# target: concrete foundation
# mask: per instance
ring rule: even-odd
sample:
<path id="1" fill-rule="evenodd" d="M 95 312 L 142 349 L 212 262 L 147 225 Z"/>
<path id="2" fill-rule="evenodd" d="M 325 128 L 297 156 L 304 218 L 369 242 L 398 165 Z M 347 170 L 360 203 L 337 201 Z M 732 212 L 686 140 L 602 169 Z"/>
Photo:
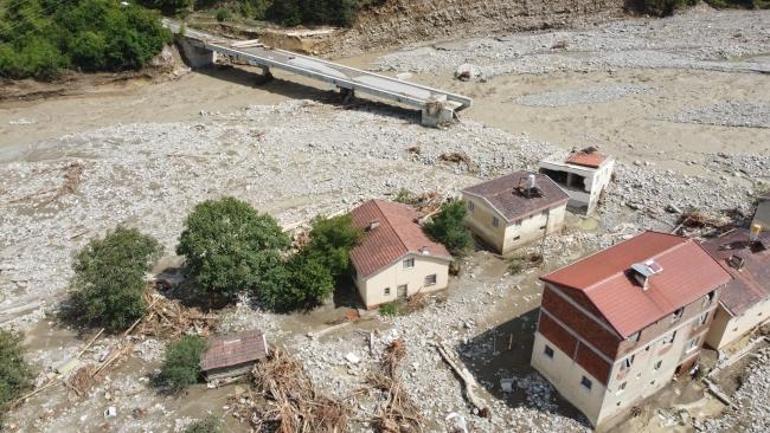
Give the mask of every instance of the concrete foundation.
<path id="1" fill-rule="evenodd" d="M 213 51 L 197 46 L 192 43 L 187 39 L 180 39 L 177 43 L 181 50 L 180 50 L 186 62 L 190 67 L 195 69 L 209 66 L 215 63 L 217 58 L 217 53 Z"/>
<path id="2" fill-rule="evenodd" d="M 444 102 L 440 101 L 430 101 L 422 110 L 421 124 L 424 126 L 435 127 L 451 122 L 454 118 L 454 109 L 448 108 Z"/>

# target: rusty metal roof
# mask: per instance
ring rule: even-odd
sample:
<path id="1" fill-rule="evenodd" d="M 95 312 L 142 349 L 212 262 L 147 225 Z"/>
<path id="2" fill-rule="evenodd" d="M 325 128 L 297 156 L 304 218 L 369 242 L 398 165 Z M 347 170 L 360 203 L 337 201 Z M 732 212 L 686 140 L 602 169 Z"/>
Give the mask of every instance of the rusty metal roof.
<path id="1" fill-rule="evenodd" d="M 733 315 L 739 315 L 757 303 L 770 297 L 770 249 L 770 233 L 762 233 L 762 242 L 749 243 L 749 231 L 745 229 L 737 229 L 725 235 L 703 242 L 703 247 L 721 264 L 723 268 L 733 276 L 734 280 L 727 285 L 720 297 L 720 303 Z M 728 263 L 734 255 L 743 263 L 740 270 Z"/>
<path id="2" fill-rule="evenodd" d="M 221 336 L 211 339 L 206 350 L 203 355 L 201 361 L 201 368 L 204 372 L 209 370 L 234 366 L 248 362 L 253 362 L 265 358 L 268 352 L 267 344 L 264 336 L 262 332 L 258 330 L 253 330 L 233 335 Z"/>
<path id="3" fill-rule="evenodd" d="M 547 175 L 531 173 L 524 171 L 519 171 L 464 189 L 463 192 L 483 198 L 508 221 L 514 221 L 543 210 L 563 205 L 569 200 L 569 196 L 552 180 Z M 525 192 L 527 179 L 530 174 L 534 174 L 537 192 L 528 196 Z"/>
<path id="4" fill-rule="evenodd" d="M 584 293 L 611 326 L 624 338 L 637 332 L 730 281 L 731 277 L 710 255 L 693 240 L 668 234 L 649 231 L 622 242 L 542 277 L 544 281 Z M 645 262 L 652 260 L 663 269 L 649 277 L 646 291 L 633 277 L 632 265 Z"/>
<path id="5" fill-rule="evenodd" d="M 379 200 L 369 200 L 350 212 L 355 226 L 365 231 L 361 242 L 351 252 L 351 260 L 359 276 L 365 278 L 391 265 L 400 258 L 408 254 L 421 254 L 424 250 L 428 256 L 451 260 L 451 256 L 444 246 L 429 239 L 423 232 L 416 220 L 419 214 L 411 207 L 403 204 Z M 374 221 L 378 225 L 374 228 L 369 228 Z"/>
<path id="6" fill-rule="evenodd" d="M 606 160 L 606 156 L 598 152 L 577 152 L 572 154 L 567 158 L 566 163 L 572 164 L 579 165 L 592 168 L 599 168 L 604 161 Z"/>

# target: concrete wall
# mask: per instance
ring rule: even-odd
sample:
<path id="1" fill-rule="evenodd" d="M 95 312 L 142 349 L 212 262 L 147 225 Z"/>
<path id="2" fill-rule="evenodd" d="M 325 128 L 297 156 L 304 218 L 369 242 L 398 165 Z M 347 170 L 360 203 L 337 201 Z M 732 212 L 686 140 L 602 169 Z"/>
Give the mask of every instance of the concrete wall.
<path id="1" fill-rule="evenodd" d="M 183 37 L 177 39 L 177 44 L 186 63 L 192 68 L 202 68 L 213 64 L 216 62 L 217 56 L 215 52 L 202 48 L 196 45 Z"/>
<path id="2" fill-rule="evenodd" d="M 434 257 L 415 254 L 410 254 L 400 259 L 392 265 L 365 279 L 358 277 L 356 281 L 360 296 L 367 308 L 373 308 L 382 304 L 392 302 L 398 299 L 398 286 L 407 285 L 407 296 L 412 296 L 418 293 L 425 293 L 445 289 L 448 285 L 448 275 L 449 261 Z M 425 277 L 432 274 L 436 274 L 436 285 L 425 286 Z M 414 268 L 405 269 L 403 263 L 406 258 L 414 258 Z M 390 288 L 390 295 L 385 294 L 385 288 Z"/>
<path id="3" fill-rule="evenodd" d="M 566 214 L 566 204 L 530 216 L 520 221 L 508 224 L 500 213 L 489 206 L 486 201 L 471 195 L 463 194 L 463 198 L 468 209 L 466 223 L 471 230 L 475 234 L 501 254 L 507 254 L 533 241 L 543 239 L 544 231 L 550 234 L 561 232 Z M 494 216 L 499 220 L 499 226 L 495 227 L 492 222 Z M 471 210 L 469 203 L 473 203 L 473 209 Z M 543 231 L 541 227 L 548 225 Z"/>
<path id="4" fill-rule="evenodd" d="M 606 388 L 598 379 L 594 377 L 573 360 L 571 355 L 566 354 L 555 345 L 551 343 L 540 333 L 536 331 L 531 362 L 532 366 L 546 378 L 562 396 L 582 412 L 593 423 L 598 419 L 606 392 Z M 592 382 L 591 390 L 587 389 L 580 383 L 584 375 Z M 553 358 L 548 357 L 545 353 L 546 344 L 554 350 Z"/>
<path id="5" fill-rule="evenodd" d="M 593 213 L 603 192 L 611 181 L 614 168 L 614 160 L 608 159 L 598 169 L 568 164 L 562 162 L 546 161 L 541 161 L 539 165 L 541 174 L 548 170 L 565 173 L 572 179 L 570 186 L 552 177 L 553 180 L 559 184 L 570 197 L 569 208 L 578 209 L 588 214 Z M 581 183 L 577 177 L 585 178 Z"/>
<path id="6" fill-rule="evenodd" d="M 757 326 L 770 319 L 770 297 L 762 302 L 758 303 L 744 312 L 743 314 L 733 317 L 720 305 L 706 337 L 706 344 L 715 349 L 721 349 L 737 340 Z"/>
<path id="7" fill-rule="evenodd" d="M 763 232 L 767 232 L 770 231 L 770 200 L 765 200 L 759 202 L 754 216 L 752 224 L 760 224 L 763 228 Z"/>

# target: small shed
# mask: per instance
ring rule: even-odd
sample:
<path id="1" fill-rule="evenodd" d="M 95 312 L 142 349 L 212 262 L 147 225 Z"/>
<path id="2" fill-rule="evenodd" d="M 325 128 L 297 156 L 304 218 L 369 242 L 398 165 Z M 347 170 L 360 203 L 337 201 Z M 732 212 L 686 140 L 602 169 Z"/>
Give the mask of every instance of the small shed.
<path id="1" fill-rule="evenodd" d="M 248 373 L 256 362 L 267 357 L 268 353 L 268 346 L 265 335 L 260 330 L 252 330 L 237 334 L 215 337 L 211 339 L 201 359 L 201 369 L 207 381 L 222 379 L 243 375 Z"/>

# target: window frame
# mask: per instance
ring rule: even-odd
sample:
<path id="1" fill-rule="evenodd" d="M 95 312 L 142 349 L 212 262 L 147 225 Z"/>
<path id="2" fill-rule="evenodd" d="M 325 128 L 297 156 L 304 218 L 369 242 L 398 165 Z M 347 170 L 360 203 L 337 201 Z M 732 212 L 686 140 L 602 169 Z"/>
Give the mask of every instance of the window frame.
<path id="1" fill-rule="evenodd" d="M 437 284 L 437 274 L 433 273 L 435 274 L 430 274 L 425 276 L 424 281 L 424 285 L 425 287 L 432 286 Z M 433 281 L 428 281 L 431 280 Z"/>
<path id="2" fill-rule="evenodd" d="M 544 348 L 544 352 L 543 352 L 548 358 L 553 359 L 555 355 L 555 352 L 553 348 L 547 344 L 546 344 Z"/>
<path id="3" fill-rule="evenodd" d="M 467 203 L 467 207 L 470 212 L 474 212 L 475 210 L 475 203 L 472 201 L 468 200 Z"/>
<path id="4" fill-rule="evenodd" d="M 384 290 L 384 296 L 391 296 L 391 288 L 389 287 L 385 287 Z"/>
<path id="5" fill-rule="evenodd" d="M 583 375 L 581 379 L 580 384 L 582 387 L 588 391 L 592 391 L 592 381 L 584 375 Z"/>
<path id="6" fill-rule="evenodd" d="M 492 216 L 492 222 L 491 220 L 492 226 L 497 228 L 500 226 L 500 222 L 499 218 L 496 217 L 498 216 Z"/>
<path id="7" fill-rule="evenodd" d="M 402 261 L 403 267 L 403 269 L 413 269 L 415 266 L 415 258 L 413 257 L 408 257 L 410 258 L 406 258 Z M 411 265 L 407 267 L 407 263 L 411 263 Z"/>

